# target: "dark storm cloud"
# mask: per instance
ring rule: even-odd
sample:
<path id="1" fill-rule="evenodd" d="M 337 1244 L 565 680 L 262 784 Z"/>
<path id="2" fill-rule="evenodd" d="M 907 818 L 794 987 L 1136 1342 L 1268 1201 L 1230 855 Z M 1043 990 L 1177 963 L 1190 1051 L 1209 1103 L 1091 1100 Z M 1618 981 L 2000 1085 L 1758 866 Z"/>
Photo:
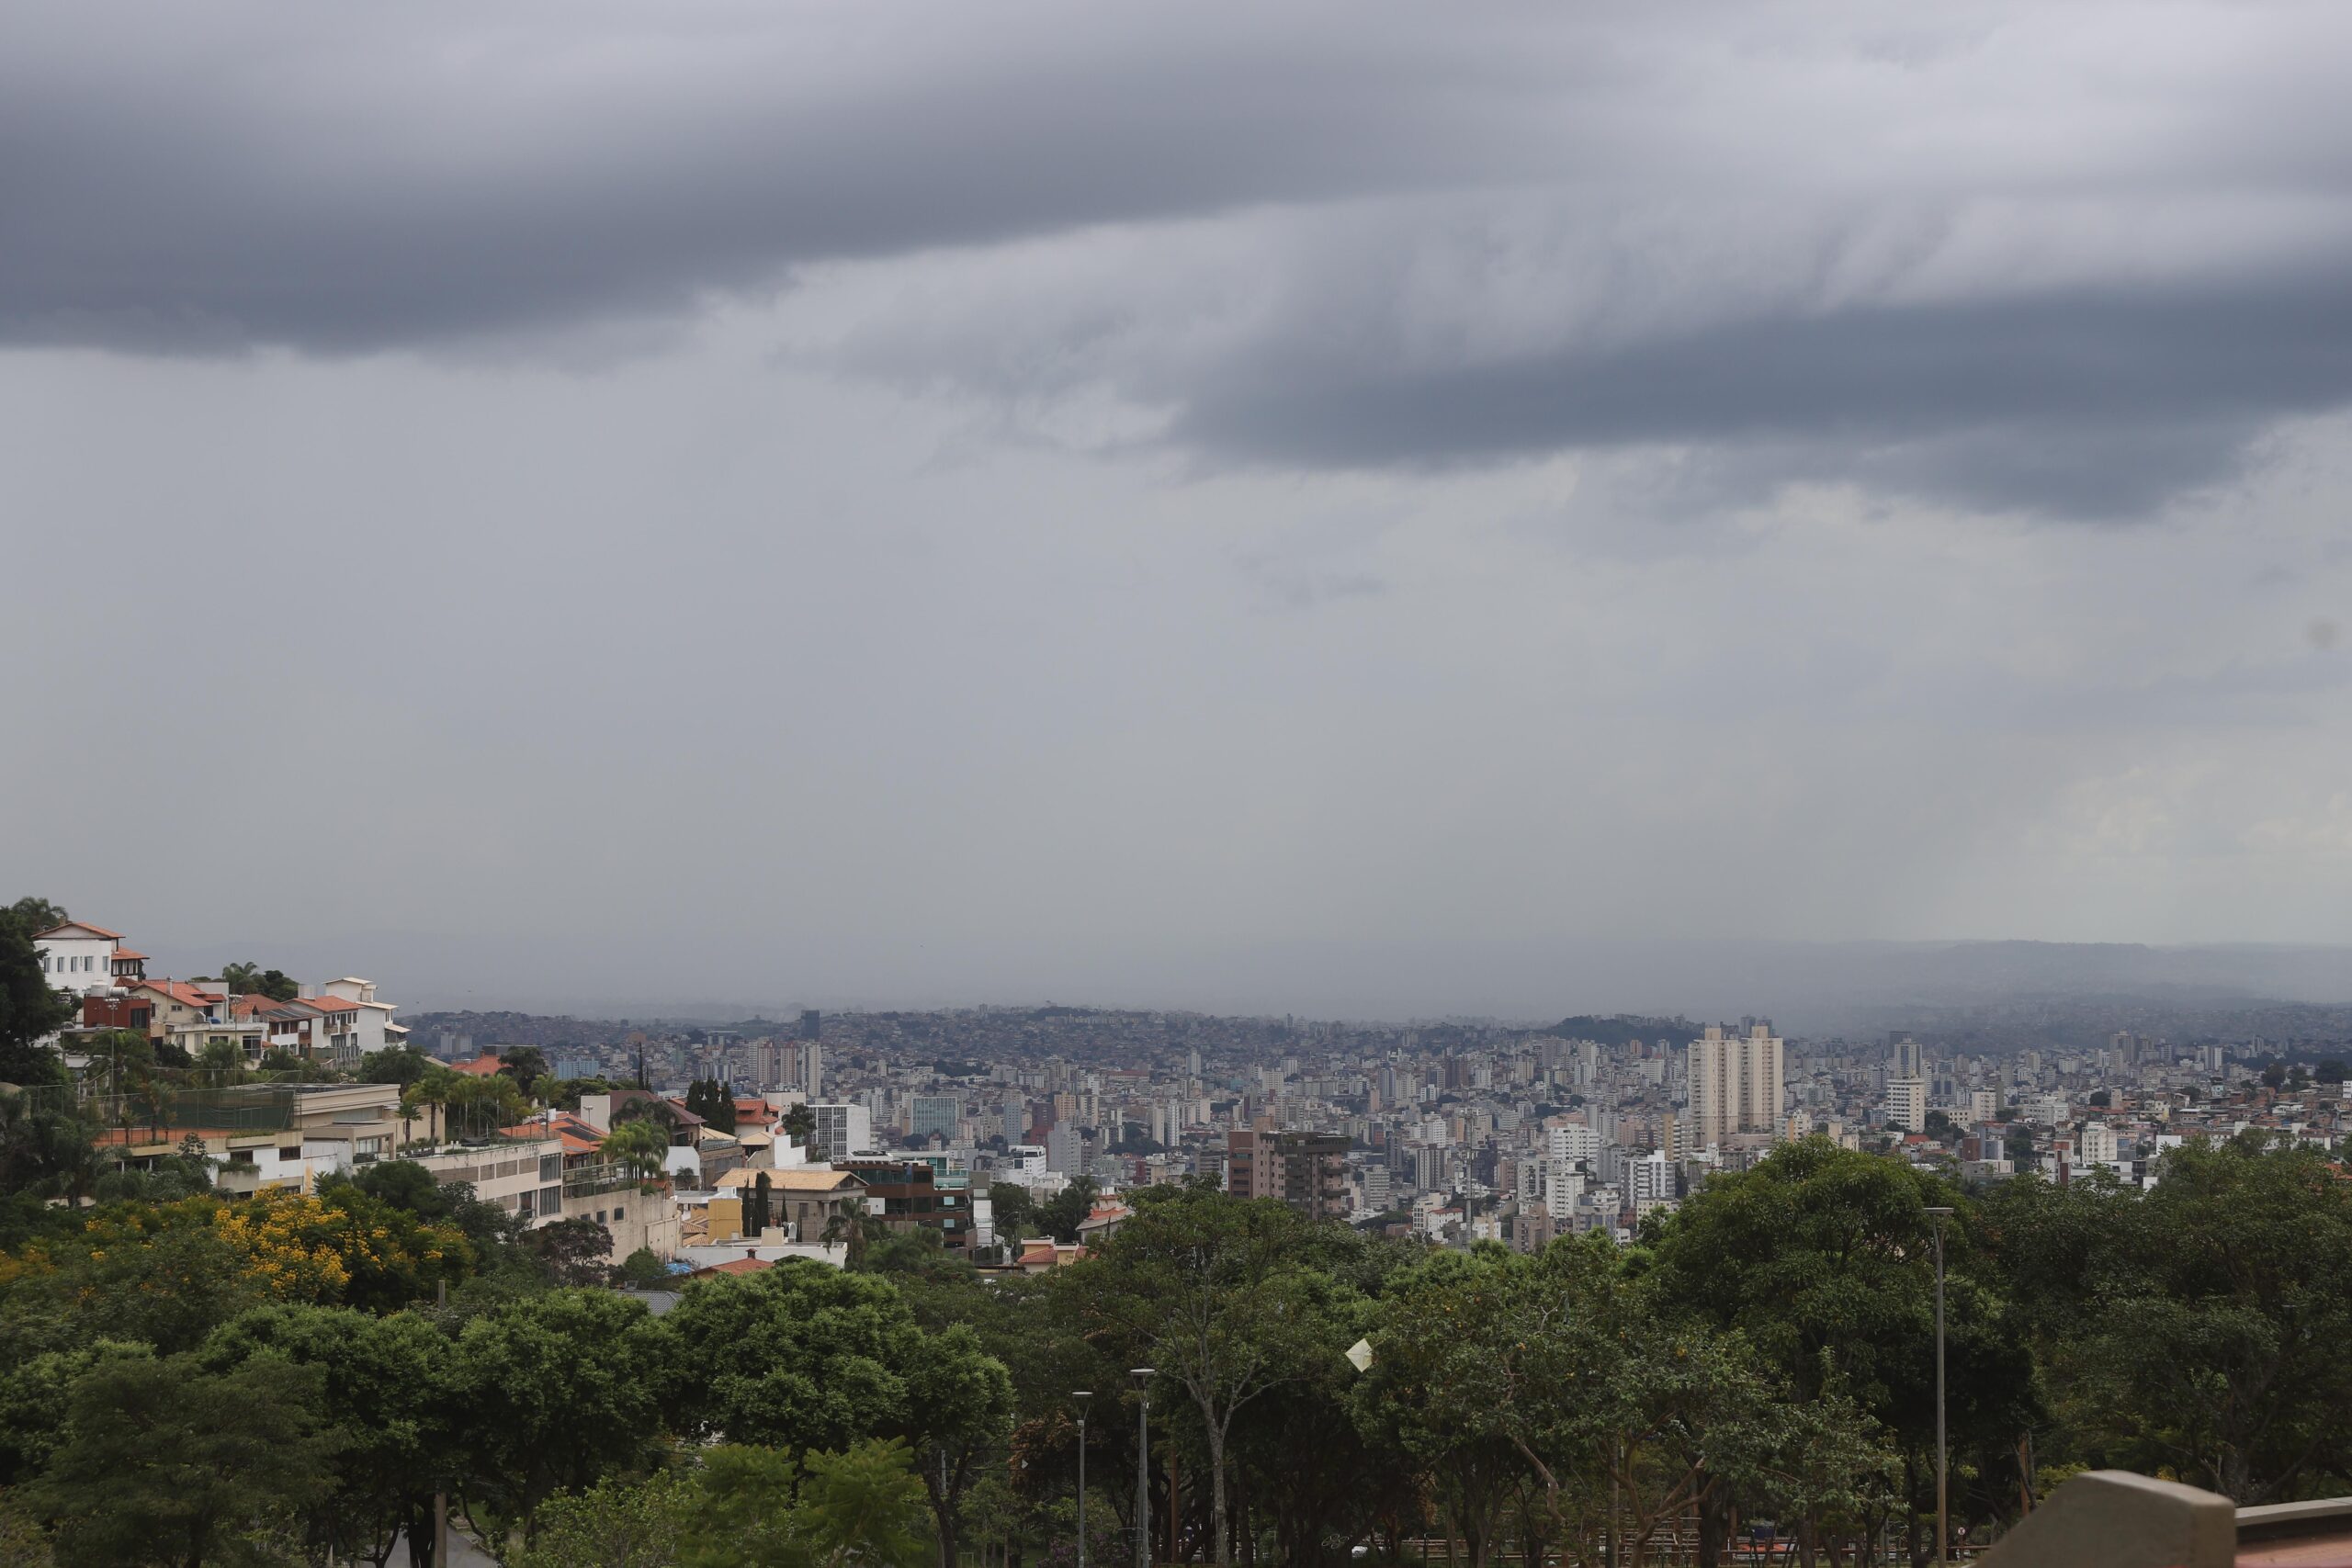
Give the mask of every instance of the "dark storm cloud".
<path id="1" fill-rule="evenodd" d="M 2246 440 L 2273 418 L 2352 400 L 2352 276 L 2335 271 L 2295 277 L 2248 277 L 2240 288 L 2138 289 L 1847 310 L 1736 321 L 1611 347 L 1413 371 L 1371 356 L 1318 356 L 1289 343 L 1224 367 L 1197 390 L 1176 427 L 1179 439 L 1272 462 L 1374 466 L 1516 457 L 1566 447 L 1688 444 L 1718 449 L 1717 479 L 1840 479 L 1971 504 L 2101 518 L 2138 513 L 2175 492 L 2226 474 Z"/>
<path id="2" fill-rule="evenodd" d="M 1151 413 L 1157 436 L 1209 459 L 1286 466 L 1442 466 L 1567 449 L 1682 444 L 1708 449 L 1693 469 L 1746 491 L 1801 477 L 2068 516 L 2130 517 L 2230 475 L 2266 427 L 2352 398 L 2352 231 L 2340 183 L 2352 125 L 2326 62 L 2352 39 L 2340 6 L 2043 6 L 1984 0 L 1913 17 L 1815 0 L 1629 13 L 1197 6 L 1156 12 L 1057 5 L 887 9 L 734 5 L 385 7 L 358 13 L 271 4 L 22 8 L 0 22 L 0 341 L 207 355 L 271 344 L 326 355 L 475 344 L 641 341 L 729 297 L 758 297 L 825 263 L 924 257 L 945 275 L 1020 248 L 1035 271 L 839 346 L 834 369 L 1025 404 L 1085 384 Z M 1053 251 L 1107 231 L 1214 230 L 1227 260 L 1197 280 L 1144 239 L 1068 307 Z M 1260 260 L 1286 285 L 1196 331 L 1185 294 L 1246 294 Z"/>
<path id="3" fill-rule="evenodd" d="M 517 9 L 511 23 L 455 8 L 389 8 L 323 32 L 318 12 L 237 6 L 203 16 L 102 4 L 71 15 L 21 16 L 0 33 L 0 333 L 17 341 L 203 352 L 254 342 L 342 353 L 564 325 L 607 315 L 685 313 L 706 294 L 771 286 L 798 262 L 981 243 L 1055 229 L 1508 175 L 1527 160 L 1496 152 L 1522 94 L 1483 95 L 1513 73 L 1457 45 L 1407 59 L 1393 39 L 1359 46 L 1261 24 L 1231 37 L 1047 6 L 1005 7 L 986 29 L 952 12 L 854 26 L 810 6 L 754 13 L 729 6 Z M 1000 35 L 1026 17 L 1039 33 L 1025 45 Z"/>

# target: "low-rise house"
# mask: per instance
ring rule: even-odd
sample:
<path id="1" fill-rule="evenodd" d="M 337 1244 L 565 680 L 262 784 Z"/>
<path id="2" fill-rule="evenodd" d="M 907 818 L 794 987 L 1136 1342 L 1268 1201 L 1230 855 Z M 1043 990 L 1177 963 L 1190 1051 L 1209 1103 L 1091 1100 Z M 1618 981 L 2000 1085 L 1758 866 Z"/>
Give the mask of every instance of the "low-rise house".
<path id="1" fill-rule="evenodd" d="M 766 1179 L 769 1196 L 769 1228 L 778 1239 L 814 1244 L 822 1241 L 837 1218 L 844 1223 L 873 1202 L 867 1182 L 849 1171 L 806 1167 L 776 1170 L 733 1169 L 719 1178 L 704 1205 L 706 1240 L 715 1245 L 745 1235 L 746 1205 L 753 1202 L 762 1179 Z"/>
<path id="2" fill-rule="evenodd" d="M 323 1176 L 395 1155 L 400 1134 L 397 1085 L 290 1083 L 177 1089 L 155 1104 L 128 1094 L 102 1101 L 107 1120 L 96 1139 L 101 1154 L 141 1163 L 178 1152 L 193 1137 L 219 1165 L 216 1179 L 226 1190 L 251 1191 L 264 1186 L 309 1187 Z"/>
<path id="3" fill-rule="evenodd" d="M 124 948 L 121 934 L 86 922 L 68 921 L 38 933 L 32 940 L 44 975 L 54 988 L 74 995 L 113 988 L 143 977 L 143 955 Z"/>

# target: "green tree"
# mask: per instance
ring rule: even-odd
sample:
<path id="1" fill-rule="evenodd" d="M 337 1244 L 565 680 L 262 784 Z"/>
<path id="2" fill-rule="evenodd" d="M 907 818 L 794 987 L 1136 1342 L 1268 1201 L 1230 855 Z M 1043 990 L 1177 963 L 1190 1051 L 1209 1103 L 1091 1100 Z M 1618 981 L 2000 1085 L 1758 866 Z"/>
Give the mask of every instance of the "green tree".
<path id="1" fill-rule="evenodd" d="M 663 1169 L 669 1146 L 667 1136 L 651 1122 L 642 1119 L 620 1122 L 605 1135 L 601 1149 L 605 1158 L 643 1179 L 658 1175 Z"/>
<path id="2" fill-rule="evenodd" d="M 524 1523 L 527 1534 L 539 1506 L 560 1489 L 584 1490 L 607 1475 L 639 1471 L 654 1459 L 674 1364 L 672 1339 L 640 1302 L 605 1290 L 556 1290 L 511 1303 L 466 1325 L 458 1341 L 454 1377 L 464 1421 L 460 1438 L 468 1461 L 467 1495 Z"/>
<path id="3" fill-rule="evenodd" d="M 100 1339 L 88 1347 L 38 1355 L 13 1365 L 7 1377 L 0 1380 L 0 1489 L 12 1488 L 34 1478 L 48 1467 L 63 1430 L 68 1406 L 67 1394 L 74 1382 L 103 1359 L 152 1357 L 152 1348 L 144 1343 Z"/>
<path id="4" fill-rule="evenodd" d="M 639 1290 L 659 1288 L 669 1283 L 672 1278 L 670 1268 L 651 1249 L 640 1247 L 628 1255 L 616 1269 L 614 1281 L 617 1285 Z"/>
<path id="5" fill-rule="evenodd" d="M 720 1277 L 692 1284 L 663 1322 L 678 1341 L 682 1364 L 696 1370 L 679 1413 L 688 1432 L 764 1446 L 840 1450 L 869 1437 L 899 1438 L 913 1449 L 942 1545 L 942 1563 L 953 1563 L 962 1499 L 986 1453 L 1001 1439 L 1010 1423 L 1013 1394 L 1004 1365 L 987 1354 L 973 1330 L 960 1323 L 926 1334 L 895 1288 L 870 1275 L 844 1272 L 808 1260 L 790 1260 L 754 1275 Z"/>
<path id="6" fill-rule="evenodd" d="M 525 1232 L 521 1243 L 541 1265 L 551 1282 L 560 1287 L 583 1287 L 606 1283 L 610 1277 L 611 1233 L 605 1225 L 585 1215 L 559 1220 Z"/>
<path id="7" fill-rule="evenodd" d="M 460 1136 L 492 1137 L 505 1128 L 526 1122 L 532 1112 L 523 1090 L 514 1078 L 502 1072 L 481 1077 L 455 1073 L 437 1086 L 445 1100 L 448 1126 Z"/>
<path id="8" fill-rule="evenodd" d="M 218 1038 L 207 1042 L 196 1060 L 196 1066 L 212 1075 L 235 1074 L 241 1080 L 248 1064 L 243 1049 L 236 1039 Z"/>
<path id="9" fill-rule="evenodd" d="M 587 1488 L 552 1497 L 540 1507 L 531 1542 L 503 1559 L 513 1568 L 684 1568 L 690 1561 L 687 1537 L 695 1529 L 698 1496 L 687 1479 L 665 1471 L 641 1482 L 611 1476 Z M 748 1552 L 741 1558 L 725 1560 L 729 1565 L 752 1560 Z"/>
<path id="10" fill-rule="evenodd" d="M 1035 1233 L 1035 1202 L 1028 1189 L 1014 1182 L 1000 1180 L 992 1183 L 989 1190 L 995 1233 L 1000 1242 L 1009 1247 L 1015 1247 L 1021 1240 Z"/>
<path id="11" fill-rule="evenodd" d="M 1896 1161 L 1849 1151 L 1815 1137 L 1780 1147 L 1749 1171 L 1713 1178 L 1686 1202 L 1656 1245 L 1655 1286 L 1662 1302 L 1673 1303 L 1718 1328 L 1739 1330 L 1798 1401 L 1848 1396 L 1887 1430 L 1905 1461 L 1906 1494 L 1917 1516 L 1931 1506 L 1934 1439 L 1934 1223 L 1925 1211 L 1932 1203 L 1962 1209 L 1949 1225 L 1948 1344 L 1951 1430 L 1961 1452 L 1984 1477 L 2013 1466 L 2018 1439 L 2036 1417 L 2030 1350 L 1975 1250 L 1973 1211 L 1941 1183 Z M 1914 1524 L 1915 1556 L 1928 1550 Z M 1702 1517 L 1712 1531 L 1722 1520 Z"/>
<path id="12" fill-rule="evenodd" d="M 449 1341 L 425 1320 L 409 1313 L 379 1317 L 347 1309 L 273 1304 L 246 1314 L 216 1330 L 199 1354 L 203 1364 L 216 1371 L 232 1371 L 270 1355 L 318 1371 L 322 1380 L 320 1413 L 328 1437 L 330 1486 L 307 1515 L 305 1535 L 311 1548 L 339 1561 L 362 1559 L 383 1568 L 402 1531 L 422 1540 L 431 1528 L 434 1493 L 449 1483 L 456 1414 L 451 1397 Z"/>
<path id="13" fill-rule="evenodd" d="M 1082 1314 L 1133 1349 L 1137 1364 L 1151 1364 L 1193 1404 L 1201 1426 L 1210 1470 L 1212 1524 L 1220 1566 L 1231 1561 L 1226 1450 L 1238 1414 L 1270 1390 L 1304 1374 L 1322 1328 L 1299 1256 L 1306 1223 L 1273 1200 L 1243 1201 L 1211 1190 L 1162 1188 L 1137 1194 L 1135 1213 L 1095 1257 L 1057 1273 L 1057 1285 L 1078 1295 Z"/>
<path id="14" fill-rule="evenodd" d="M 838 1454 L 810 1453 L 799 1461 L 783 1451 L 729 1445 L 704 1450 L 698 1469 L 686 1472 L 662 1472 L 636 1484 L 614 1478 L 546 1504 L 533 1544 L 507 1560 L 516 1568 L 916 1568 L 926 1554 L 922 1498 L 904 1445 L 877 1440 Z"/>
<path id="15" fill-rule="evenodd" d="M 12 926 L 29 940 L 71 920 L 64 908 L 40 897 L 26 896 L 0 910 L 0 926 Z"/>
<path id="16" fill-rule="evenodd" d="M 62 1081 L 62 1070 L 56 1055 L 36 1043 L 74 1020 L 79 1010 L 75 998 L 51 987 L 23 917 L 12 912 L 11 918 L 0 923 L 0 1083 L 22 1086 L 45 1085 Z"/>
<path id="17" fill-rule="evenodd" d="M 265 1286 L 251 1271 L 251 1258 L 192 1212 L 178 1214 L 134 1204 L 101 1209 L 91 1223 L 103 1228 L 82 1231 L 49 1250 L 40 1266 L 28 1267 L 0 1300 L 0 1354 L 16 1359 L 109 1340 L 142 1342 L 167 1355 L 194 1349 L 217 1325 L 265 1299 Z"/>
<path id="18" fill-rule="evenodd" d="M 542 1078 L 552 1077 L 551 1070 L 542 1051 L 537 1046 L 521 1045 L 507 1048 L 500 1053 L 499 1075 L 512 1080 L 519 1093 L 527 1093 L 531 1086 Z"/>
<path id="19" fill-rule="evenodd" d="M 29 1506 L 54 1525 L 58 1558 L 71 1568 L 154 1568 L 275 1562 L 300 1529 L 302 1515 L 328 1495 L 336 1438 L 319 1416 L 324 1381 L 318 1369 L 264 1354 L 226 1371 L 207 1371 L 196 1357 L 111 1359 L 95 1364 L 68 1391 L 65 1428 L 47 1472 L 23 1490 Z"/>
<path id="20" fill-rule="evenodd" d="M 435 1064 L 431 1056 L 414 1044 L 402 1044 L 368 1053 L 361 1059 L 359 1077 L 361 1082 L 398 1084 L 405 1089 L 420 1080 Z"/>
<path id="21" fill-rule="evenodd" d="M 1080 1176 L 1071 1179 L 1064 1188 L 1035 1211 L 1036 1224 L 1057 1242 L 1073 1243 L 1078 1240 L 1080 1225 L 1090 1216 L 1099 1190 L 1098 1184 L 1091 1177 Z"/>
<path id="22" fill-rule="evenodd" d="M 794 1104 L 786 1110 L 779 1124 L 792 1141 L 805 1148 L 811 1143 L 814 1131 L 814 1115 L 808 1105 L 804 1102 Z"/>
<path id="23" fill-rule="evenodd" d="M 258 964 L 248 963 L 230 963 L 223 967 L 219 980 L 233 994 L 263 996 L 278 1002 L 293 1001 L 300 995 L 300 984 L 277 968 L 262 969 Z"/>
<path id="24" fill-rule="evenodd" d="M 101 1165 L 92 1145 L 97 1129 L 71 1103 L 58 1096 L 0 1090 L 0 1192 L 68 1198 L 77 1204 L 94 1190 Z"/>
<path id="25" fill-rule="evenodd" d="M 736 1129 L 736 1112 L 731 1089 L 717 1080 L 695 1079 L 689 1086 L 684 1103 L 685 1109 L 718 1131 L 732 1134 Z"/>
<path id="26" fill-rule="evenodd" d="M 2352 1442 L 2341 1413 L 2352 1405 L 2352 1369 L 2340 1351 L 2352 1338 L 2352 1188 L 2323 1155 L 2248 1134 L 2224 1143 L 2167 1151 L 2156 1184 L 2142 1196 L 2106 1179 L 2079 1179 L 2062 1190 L 2033 1179 L 2005 1184 L 1991 1207 L 2016 1294 L 2036 1301 L 2035 1323 L 2061 1417 L 2089 1461 L 2173 1474 L 2250 1506 L 2333 1489 L 2352 1471 Z"/>
<path id="27" fill-rule="evenodd" d="M 811 1454 L 804 1461 L 803 1504 L 804 1529 L 813 1568 L 845 1568 L 851 1564 L 873 1564 L 876 1568 L 917 1568 L 926 1552 L 922 1535 L 922 1489 L 912 1478 L 910 1457 L 905 1446 L 894 1439 L 856 1445 L 845 1452 Z M 954 1562 L 948 1547 L 943 1545 L 943 1562 Z"/>

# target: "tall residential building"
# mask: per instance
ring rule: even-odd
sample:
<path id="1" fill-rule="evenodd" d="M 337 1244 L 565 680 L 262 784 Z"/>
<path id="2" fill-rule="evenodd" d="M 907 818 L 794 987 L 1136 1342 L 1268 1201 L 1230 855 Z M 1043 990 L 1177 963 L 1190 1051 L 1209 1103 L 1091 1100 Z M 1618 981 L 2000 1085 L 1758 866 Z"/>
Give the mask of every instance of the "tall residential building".
<path id="1" fill-rule="evenodd" d="M 1909 1134 L 1925 1132 L 1928 1094 L 1926 1081 L 1917 1077 L 1891 1078 L 1887 1087 L 1887 1124 Z"/>
<path id="2" fill-rule="evenodd" d="M 834 1163 L 873 1147 L 871 1111 L 863 1104 L 835 1103 L 810 1105 L 813 1121 L 810 1156 L 816 1161 Z"/>
<path id="3" fill-rule="evenodd" d="M 952 1145 L 957 1141 L 962 1114 L 961 1098 L 952 1095 L 914 1095 L 910 1098 L 909 1134 L 919 1142 L 936 1135 Z"/>
<path id="4" fill-rule="evenodd" d="M 1276 1197 L 1309 1218 L 1344 1218 L 1349 1211 L 1346 1156 L 1351 1142 L 1344 1134 L 1278 1132 L 1263 1128 L 1236 1128 L 1227 1136 L 1227 1191 L 1243 1198 Z"/>
<path id="5" fill-rule="evenodd" d="M 1582 1124 L 1571 1123 L 1549 1130 L 1546 1136 L 1548 1156 L 1554 1159 L 1567 1162 L 1596 1160 L 1604 1142 L 1595 1129 Z"/>
<path id="6" fill-rule="evenodd" d="M 1922 1047 L 1909 1034 L 1890 1039 L 1891 1062 L 1889 1075 L 1891 1079 L 1924 1078 L 1928 1076 L 1924 1067 Z"/>
<path id="7" fill-rule="evenodd" d="M 1627 1184 L 1630 1197 L 1638 1208 L 1646 1203 L 1675 1200 L 1681 1196 L 1679 1166 L 1661 1152 L 1654 1153 L 1629 1163 Z"/>
<path id="8" fill-rule="evenodd" d="M 1746 1034 L 1727 1034 L 1723 1027 L 1710 1024 L 1688 1050 L 1692 1145 L 1699 1149 L 1722 1145 L 1734 1134 L 1776 1134 L 1780 1130 L 1783 1100 L 1784 1040 L 1771 1033 L 1769 1024 L 1753 1024 Z"/>

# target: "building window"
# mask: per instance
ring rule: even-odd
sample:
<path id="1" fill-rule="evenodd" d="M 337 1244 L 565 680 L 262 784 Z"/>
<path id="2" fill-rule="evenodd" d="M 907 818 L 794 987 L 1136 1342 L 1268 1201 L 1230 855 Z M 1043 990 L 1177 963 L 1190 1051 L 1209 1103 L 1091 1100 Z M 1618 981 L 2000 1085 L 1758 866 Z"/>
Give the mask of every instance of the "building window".
<path id="1" fill-rule="evenodd" d="M 625 1216 L 625 1209 L 617 1206 L 613 1210 L 613 1219 L 616 1222 L 622 1220 Z"/>

